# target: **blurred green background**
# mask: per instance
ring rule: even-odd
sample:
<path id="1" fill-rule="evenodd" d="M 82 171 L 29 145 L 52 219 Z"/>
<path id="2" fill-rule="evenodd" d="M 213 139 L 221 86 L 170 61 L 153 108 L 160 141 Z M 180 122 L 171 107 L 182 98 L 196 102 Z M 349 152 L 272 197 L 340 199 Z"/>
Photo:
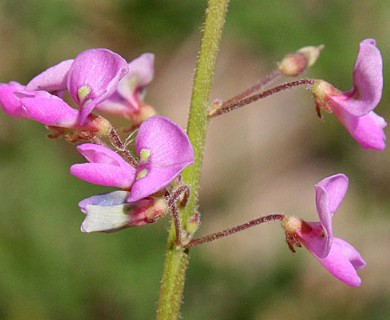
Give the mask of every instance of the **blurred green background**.
<path id="1" fill-rule="evenodd" d="M 309 92 L 297 88 L 212 121 L 208 136 L 202 181 L 201 208 L 203 222 L 199 234 L 217 231 L 261 215 L 279 212 L 298 215 L 308 220 L 316 220 L 313 185 L 328 175 L 343 171 L 351 178 L 349 191 L 334 220 L 335 234 L 350 242 L 360 250 L 368 265 L 360 272 L 363 282 L 361 288 L 351 288 L 332 277 L 303 249 L 293 256 L 285 244 L 283 234 L 278 224 L 271 224 L 192 250 L 182 312 L 185 319 L 388 319 L 390 308 L 390 247 L 390 152 L 362 151 L 332 116 L 326 115 L 325 123 L 318 120 Z M 108 188 L 92 186 L 69 175 L 69 165 L 83 161 L 71 145 L 62 140 L 48 140 L 46 128 L 36 123 L 12 118 L 0 111 L 0 319 L 154 319 L 166 242 L 167 218 L 146 227 L 129 229 L 113 234 L 82 234 L 79 229 L 83 216 L 78 209 L 77 202 L 96 193 L 108 192 Z M 157 110 L 185 127 L 200 32 L 206 1 L 177 1 L 30 0 L 0 0 L 0 82 L 15 80 L 24 83 L 46 68 L 91 47 L 107 47 L 130 60 L 144 52 L 156 53 L 156 75 L 145 100 Z M 243 90 L 270 72 L 285 54 L 307 45 L 326 45 L 319 60 L 306 76 L 326 79 L 344 92 L 352 87 L 352 71 L 359 42 L 366 38 L 375 38 L 384 58 L 385 90 L 377 112 L 389 120 L 390 46 L 390 2 L 381 0 L 365 1 L 312 0 L 290 1 L 232 0 L 222 41 L 212 98 L 227 98 Z"/>

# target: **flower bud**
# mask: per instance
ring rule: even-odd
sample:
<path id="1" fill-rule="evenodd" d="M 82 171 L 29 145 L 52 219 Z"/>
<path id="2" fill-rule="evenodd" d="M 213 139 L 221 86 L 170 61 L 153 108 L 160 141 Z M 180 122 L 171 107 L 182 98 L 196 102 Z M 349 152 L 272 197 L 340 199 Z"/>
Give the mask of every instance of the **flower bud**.
<path id="1" fill-rule="evenodd" d="M 193 234 L 196 232 L 200 225 L 200 213 L 196 212 L 191 216 L 190 216 L 187 222 L 186 229 L 187 232 L 192 235 Z"/>
<path id="2" fill-rule="evenodd" d="M 305 71 L 309 67 L 315 63 L 319 56 L 320 52 L 325 46 L 321 45 L 316 47 L 314 46 L 310 46 L 304 47 L 297 51 L 293 53 L 286 55 L 279 65 L 278 67 L 281 73 L 286 76 L 293 76 L 291 77 L 297 76 Z"/>
<path id="3" fill-rule="evenodd" d="M 108 136 L 112 128 L 111 124 L 108 120 L 101 116 L 93 115 L 95 114 L 90 114 L 87 119 L 91 120 L 87 122 L 87 127 L 89 127 L 93 130 L 90 131 L 96 131 L 97 133 L 96 135 L 101 137 Z"/>

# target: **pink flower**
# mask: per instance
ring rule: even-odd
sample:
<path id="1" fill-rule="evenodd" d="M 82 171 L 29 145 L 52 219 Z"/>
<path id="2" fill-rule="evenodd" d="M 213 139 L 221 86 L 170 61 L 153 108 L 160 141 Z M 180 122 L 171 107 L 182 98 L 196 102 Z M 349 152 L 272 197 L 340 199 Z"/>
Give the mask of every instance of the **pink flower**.
<path id="1" fill-rule="evenodd" d="M 318 222 L 307 222 L 295 217 L 286 217 L 283 222 L 283 226 L 286 233 L 286 238 L 290 248 L 293 249 L 293 245 L 300 246 L 302 243 L 332 275 L 349 285 L 354 286 L 360 286 L 361 280 L 356 271 L 365 267 L 365 262 L 357 250 L 344 240 L 334 237 L 332 229 L 332 217 L 343 199 L 346 193 L 348 186 L 348 178 L 342 174 L 338 174 L 324 179 L 315 186 L 317 211 L 320 221 Z"/>
<path id="2" fill-rule="evenodd" d="M 321 109 L 333 113 L 344 126 L 354 139 L 364 148 L 370 148 L 380 150 L 385 149 L 385 135 L 383 131 L 387 124 L 384 119 L 373 112 L 381 98 L 383 85 L 382 64 L 381 54 L 377 48 L 375 40 L 371 39 L 367 39 L 361 42 L 353 73 L 354 87 L 349 91 L 345 92 L 341 92 L 325 81 L 319 80 L 315 81 L 312 91 L 318 110 Z"/>
<path id="3" fill-rule="evenodd" d="M 156 198 L 148 197 L 132 203 L 126 203 L 129 193 L 125 191 L 115 191 L 110 193 L 92 196 L 79 202 L 80 210 L 87 216 L 81 226 L 81 231 L 89 233 L 92 232 L 114 232 L 125 228 L 153 223 L 166 214 L 168 208 L 164 198 Z"/>
<path id="4" fill-rule="evenodd" d="M 99 110 L 127 117 L 127 118 L 132 119 L 141 112 L 141 109 L 146 106 L 143 102 L 143 98 L 148 84 L 152 81 L 154 74 L 154 55 L 150 53 L 146 53 L 133 60 L 128 65 L 129 70 L 119 83 L 116 92 L 111 97 L 104 101 L 96 107 Z"/>
<path id="5" fill-rule="evenodd" d="M 95 106 L 112 95 L 116 91 L 119 81 L 128 71 L 128 66 L 125 60 L 115 53 L 106 49 L 90 49 L 81 53 L 73 60 L 66 60 L 46 70 L 31 80 L 26 86 L 13 82 L 6 84 L 0 84 L 0 103 L 4 111 L 12 116 L 17 117 L 31 119 L 52 127 L 71 128 L 96 129 L 96 124 L 91 125 L 91 119 L 87 118 Z M 80 108 L 80 112 L 70 106 L 60 98 L 68 90 L 71 96 Z"/>
<path id="6" fill-rule="evenodd" d="M 42 90 L 49 91 L 60 96 L 67 90 L 68 90 L 72 98 L 80 108 L 79 122 L 81 126 L 95 107 L 113 94 L 117 89 L 118 84 L 128 71 L 128 66 L 126 61 L 117 54 L 107 49 L 90 49 L 80 53 L 74 60 L 66 60 L 44 71 L 29 82 L 26 87 L 29 90 Z"/>
<path id="7" fill-rule="evenodd" d="M 193 163 L 193 150 L 188 138 L 184 131 L 177 125 L 169 120 L 161 116 L 154 116 L 143 122 L 140 127 L 136 139 L 136 150 L 139 160 L 138 168 L 134 168 L 126 162 L 115 152 L 105 147 L 99 145 L 89 144 L 79 145 L 78 150 L 90 163 L 78 164 L 73 165 L 70 170 L 72 174 L 79 178 L 95 184 L 107 186 L 113 186 L 124 189 L 131 190 L 127 202 L 135 202 L 165 188 L 174 178 L 176 178 L 185 167 Z"/>

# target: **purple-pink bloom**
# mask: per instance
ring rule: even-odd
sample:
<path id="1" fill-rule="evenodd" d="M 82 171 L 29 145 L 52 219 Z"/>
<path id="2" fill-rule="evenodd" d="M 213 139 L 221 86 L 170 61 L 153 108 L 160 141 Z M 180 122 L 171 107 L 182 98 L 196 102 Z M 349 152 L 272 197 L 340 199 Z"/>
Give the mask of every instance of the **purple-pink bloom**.
<path id="1" fill-rule="evenodd" d="M 172 180 L 176 178 L 185 167 L 193 163 L 194 156 L 192 147 L 188 138 L 184 131 L 176 124 L 164 117 L 160 116 L 154 116 L 143 122 L 140 127 L 136 139 L 136 151 L 139 160 L 138 167 L 134 168 L 113 151 L 103 146 L 91 144 L 80 145 L 77 150 L 91 163 L 73 165 L 70 172 L 77 177 L 91 183 L 108 186 L 113 186 L 131 191 L 127 202 L 134 202 L 151 195 L 166 187 Z"/>
<path id="2" fill-rule="evenodd" d="M 192 147 L 187 135 L 179 126 L 163 116 L 154 116 L 144 121 L 140 126 L 136 140 L 136 151 L 140 161 L 137 170 L 137 176 L 132 188 L 128 201 L 136 201 L 160 190 L 166 186 L 176 177 L 177 177 L 184 168 L 193 163 L 193 159 L 194 155 Z"/>
<path id="3" fill-rule="evenodd" d="M 334 105 L 345 110 L 349 113 L 355 116 L 362 116 L 374 110 L 381 100 L 383 86 L 382 63 L 382 58 L 380 52 L 376 46 L 376 41 L 373 39 L 367 39 L 360 42 L 359 49 L 353 72 L 353 81 L 354 87 L 349 91 L 336 96 L 328 96 Z"/>
<path id="4" fill-rule="evenodd" d="M 354 88 L 346 92 L 341 92 L 328 83 L 321 80 L 315 81 L 312 92 L 318 109 L 320 108 L 328 112 L 332 112 L 345 127 L 354 139 L 364 148 L 370 148 L 380 150 L 385 149 L 385 135 L 383 131 L 387 124 L 384 119 L 373 112 L 373 111 L 380 101 L 382 93 L 383 84 L 382 65 L 382 58 L 380 53 L 376 46 L 375 40 L 371 39 L 366 39 L 360 43 L 359 50 L 353 73 Z"/>
<path id="5" fill-rule="evenodd" d="M 316 207 L 320 222 L 307 222 L 295 217 L 287 217 L 283 223 L 289 246 L 303 244 L 332 275 L 349 285 L 354 286 L 360 286 L 361 280 L 356 271 L 365 267 L 365 262 L 358 251 L 347 242 L 333 236 L 332 225 L 332 218 L 345 195 L 348 187 L 348 178 L 342 174 L 337 174 L 321 181 L 315 186 L 316 196 Z"/>
<path id="6" fill-rule="evenodd" d="M 117 90 L 118 82 L 128 73 L 128 66 L 126 61 L 119 55 L 107 49 L 89 49 L 82 52 L 73 60 L 66 60 L 46 70 L 34 78 L 27 84 L 26 88 L 30 90 L 44 90 L 60 96 L 67 90 L 68 90 L 72 98 L 80 108 L 79 123 L 83 125 L 88 116 L 96 106 L 109 97 Z"/>

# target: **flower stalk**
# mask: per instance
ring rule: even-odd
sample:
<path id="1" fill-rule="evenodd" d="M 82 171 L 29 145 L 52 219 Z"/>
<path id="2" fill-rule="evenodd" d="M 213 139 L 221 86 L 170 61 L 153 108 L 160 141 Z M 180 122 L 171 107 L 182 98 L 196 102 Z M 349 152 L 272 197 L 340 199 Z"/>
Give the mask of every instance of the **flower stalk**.
<path id="1" fill-rule="evenodd" d="M 216 108 L 209 113 L 209 118 L 213 118 L 218 116 L 232 111 L 243 107 L 259 100 L 267 97 L 279 92 L 296 87 L 304 86 L 308 87 L 313 86 L 316 80 L 308 79 L 301 79 L 283 84 L 264 91 L 240 100 L 234 100 L 230 103 L 226 103 L 222 104 L 220 108 Z"/>
<path id="2" fill-rule="evenodd" d="M 194 164 L 183 171 L 183 183 L 189 187 L 191 191 L 186 207 L 179 211 L 180 216 L 184 230 L 189 217 L 197 211 L 201 167 L 202 163 L 208 122 L 208 113 L 209 99 L 218 49 L 229 1 L 227 0 L 209 0 L 204 24 L 194 80 L 187 131 L 190 140 L 194 150 Z M 176 238 L 175 224 L 172 222 L 169 234 L 167 250 L 157 312 L 157 320 L 172 320 L 179 319 L 185 279 L 185 273 L 189 259 L 188 250 L 180 246 L 174 246 Z"/>
<path id="3" fill-rule="evenodd" d="M 186 248 L 190 248 L 201 244 L 210 242 L 229 236 L 260 224 L 272 221 L 281 221 L 286 217 L 281 214 L 272 214 L 274 215 L 269 215 L 258 218 L 236 226 L 222 231 L 207 235 L 203 237 L 197 238 L 190 241 L 186 246 Z"/>

